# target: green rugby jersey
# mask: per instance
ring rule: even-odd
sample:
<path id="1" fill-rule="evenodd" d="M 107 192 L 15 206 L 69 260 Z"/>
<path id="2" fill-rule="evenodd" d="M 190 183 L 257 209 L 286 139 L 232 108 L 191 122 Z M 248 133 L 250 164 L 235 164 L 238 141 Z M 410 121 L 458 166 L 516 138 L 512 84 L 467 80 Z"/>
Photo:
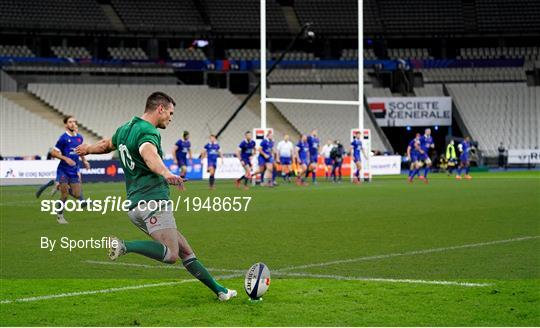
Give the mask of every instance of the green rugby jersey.
<path id="1" fill-rule="evenodd" d="M 163 156 L 161 145 L 161 137 L 159 131 L 150 123 L 138 117 L 133 117 L 132 120 L 118 128 L 112 138 L 112 142 L 119 153 L 125 177 L 127 193 L 127 197 L 131 202 L 130 209 L 134 208 L 140 200 L 168 200 L 170 195 L 169 192 L 169 187 L 164 177 L 156 174 L 149 169 L 139 152 L 139 147 L 146 142 L 150 142 L 156 146 L 159 156 Z"/>

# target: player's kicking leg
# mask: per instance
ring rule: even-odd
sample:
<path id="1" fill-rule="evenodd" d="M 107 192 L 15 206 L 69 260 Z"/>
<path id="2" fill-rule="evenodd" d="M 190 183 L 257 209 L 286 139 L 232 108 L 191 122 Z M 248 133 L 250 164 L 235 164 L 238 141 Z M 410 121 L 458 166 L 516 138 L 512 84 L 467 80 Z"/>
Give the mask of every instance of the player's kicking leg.
<path id="1" fill-rule="evenodd" d="M 153 212 L 137 207 L 129 211 L 128 214 L 134 224 L 153 238 L 153 240 L 123 241 L 115 237 L 111 237 L 111 246 L 109 250 L 109 256 L 111 260 L 115 260 L 120 256 L 129 253 L 136 253 L 164 263 L 173 264 L 180 259 L 187 271 L 199 280 L 215 293 L 220 301 L 226 301 L 238 294 L 235 290 L 228 289 L 219 284 L 203 265 L 196 257 L 185 237 L 176 229 L 175 219 L 172 212 L 172 206 L 170 202 L 166 205 L 162 206 L 163 208 Z"/>

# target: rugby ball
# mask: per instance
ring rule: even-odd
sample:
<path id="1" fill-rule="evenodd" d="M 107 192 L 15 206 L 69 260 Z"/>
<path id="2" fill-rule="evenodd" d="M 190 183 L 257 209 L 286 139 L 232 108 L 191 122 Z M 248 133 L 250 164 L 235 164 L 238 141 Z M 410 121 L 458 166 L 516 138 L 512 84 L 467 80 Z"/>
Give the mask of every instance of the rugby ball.
<path id="1" fill-rule="evenodd" d="M 245 290 L 250 299 L 255 300 L 259 300 L 267 291 L 270 284 L 270 271 L 267 266 L 263 263 L 255 263 L 247 272 L 245 278 Z"/>

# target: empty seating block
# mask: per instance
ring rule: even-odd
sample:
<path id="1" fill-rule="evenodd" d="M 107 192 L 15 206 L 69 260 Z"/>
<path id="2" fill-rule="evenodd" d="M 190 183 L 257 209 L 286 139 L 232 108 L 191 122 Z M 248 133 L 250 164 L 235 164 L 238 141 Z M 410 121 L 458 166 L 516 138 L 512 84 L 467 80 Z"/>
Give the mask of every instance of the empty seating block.
<path id="1" fill-rule="evenodd" d="M 355 34 L 358 30 L 358 9 L 357 2 L 344 0 L 295 0 L 295 9 L 299 20 L 301 24 L 309 23 L 313 24 L 312 28 L 316 34 Z M 378 26 L 377 22 L 370 19 L 368 24 L 373 24 Z"/>
<path id="2" fill-rule="evenodd" d="M 384 18 L 384 23 L 387 32 L 399 34 L 412 33 L 441 33 L 464 32 L 463 6 L 461 1 L 449 0 L 440 0 L 436 1 L 430 0 L 379 0 L 380 15 Z"/>
<path id="3" fill-rule="evenodd" d="M 88 51 L 88 50 L 83 47 L 60 47 L 53 46 L 51 49 L 55 55 L 59 58 L 70 58 L 87 59 L 91 59 L 91 56 L 92 57 Z"/>
<path id="4" fill-rule="evenodd" d="M 457 59 L 523 59 L 532 61 L 536 60 L 540 60 L 540 47 L 498 47 L 496 48 L 460 48 L 460 54 Z"/>
<path id="5" fill-rule="evenodd" d="M 234 60 L 260 60 L 260 49 L 227 49 L 226 52 L 227 59 Z M 272 56 L 267 48 L 267 54 L 266 52 L 267 59 L 270 59 Z"/>
<path id="6" fill-rule="evenodd" d="M 515 0 L 511 1 L 503 0 L 476 0 L 477 23 L 479 32 L 501 32 L 540 31 L 540 26 L 540 2 L 533 0 Z"/>
<path id="7" fill-rule="evenodd" d="M 424 48 L 398 48 L 394 49 L 388 49 L 388 54 L 390 59 L 423 59 L 421 60 L 429 59 L 433 59 L 433 57 L 429 55 L 428 49 Z"/>
<path id="8" fill-rule="evenodd" d="M 143 32 L 158 32 L 203 31 L 208 29 L 203 22 L 201 17 L 195 6 L 193 0 L 161 0 L 158 2 L 151 1 L 113 0 L 110 2 L 122 20 L 130 31 Z"/>
<path id="9" fill-rule="evenodd" d="M 179 48 L 168 48 L 167 51 L 169 55 L 169 57 L 173 60 L 206 60 L 207 58 L 203 51 L 201 49 L 197 48 L 189 48 L 185 49 Z"/>
<path id="10" fill-rule="evenodd" d="M 502 141 L 505 147 L 513 149 L 530 149 L 540 146 L 540 135 L 539 131 L 540 121 L 540 87 L 529 87 L 524 83 L 509 83 L 487 84 L 448 84 L 448 89 L 472 138 L 479 142 L 479 148 L 488 156 L 496 156 L 498 144 Z"/>
<path id="11" fill-rule="evenodd" d="M 109 47 L 108 49 L 109 53 L 112 58 L 112 59 L 125 60 L 147 60 L 148 58 L 147 56 L 141 48 L 115 48 Z"/>
<path id="12" fill-rule="evenodd" d="M 152 92 L 161 91 L 171 95 L 177 102 L 174 119 L 167 129 L 160 130 L 162 137 L 162 145 L 164 152 L 170 154 L 175 143 L 180 137 L 185 129 L 190 131 L 194 157 L 199 154 L 208 139 L 209 134 L 217 132 L 240 104 L 240 100 L 226 89 L 211 89 L 206 86 L 146 85 L 67 84 L 29 84 L 29 91 L 33 93 L 63 113 L 75 115 L 79 121 L 91 130 L 102 136 L 112 136 L 118 127 L 128 121 L 134 116 L 140 116 L 144 111 L 146 99 Z M 220 138 L 220 143 L 225 153 L 234 153 L 243 136 L 244 131 L 260 125 L 260 119 L 249 110 L 242 110 Z"/>
<path id="13" fill-rule="evenodd" d="M 220 33 L 254 34 L 258 35 L 260 30 L 260 0 L 200 0 L 209 19 L 213 31 Z M 266 19 L 267 31 L 270 34 L 276 33 L 285 34 L 289 34 L 287 23 L 284 15 L 280 7 L 275 0 L 267 0 L 267 15 Z"/>
<path id="14" fill-rule="evenodd" d="M 0 45 L 0 57 L 35 57 L 35 56 L 27 46 L 22 46 L 4 45 Z"/>
<path id="15" fill-rule="evenodd" d="M 6 28 L 21 29 L 88 30 L 97 30 L 101 31 L 112 30 L 112 26 L 102 10 L 96 1 L 78 0 L 49 0 L 31 1 L 9 0 L 2 0 L 0 3 L 0 26 Z"/>
<path id="16" fill-rule="evenodd" d="M 64 130 L 44 119 L 30 112 L 0 95 L 0 106 L 1 110 L 0 115 L 0 128 L 2 132 L 2 138 L 0 138 L 0 154 L 3 156 L 30 156 L 39 155 L 44 158 L 49 150 L 55 145 L 58 138 L 64 131 Z"/>
<path id="17" fill-rule="evenodd" d="M 508 81 L 526 81 L 526 75 L 524 69 L 521 67 L 507 67 L 497 68 L 489 67 L 487 68 L 445 68 L 421 69 L 423 76 L 425 82 L 469 82 Z"/>
<path id="18" fill-rule="evenodd" d="M 269 83 L 288 83 L 286 84 L 295 83 L 358 83 L 358 70 L 352 69 L 277 69 L 268 77 Z M 364 69 L 364 80 L 368 79 L 367 73 Z"/>

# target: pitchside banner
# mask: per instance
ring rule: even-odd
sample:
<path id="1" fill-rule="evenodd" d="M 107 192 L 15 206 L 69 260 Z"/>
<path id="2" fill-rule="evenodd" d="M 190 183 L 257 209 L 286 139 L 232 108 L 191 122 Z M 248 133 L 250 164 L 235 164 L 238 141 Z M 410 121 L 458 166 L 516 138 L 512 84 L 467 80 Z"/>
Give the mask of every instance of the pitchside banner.
<path id="1" fill-rule="evenodd" d="M 540 164 L 540 149 L 508 149 L 508 164 Z"/>
<path id="2" fill-rule="evenodd" d="M 450 126 L 452 123 L 452 102 L 450 97 L 367 97 L 368 105 L 375 117 L 379 126 L 383 127 L 404 126 L 433 126 L 437 125 L 444 126 Z"/>

